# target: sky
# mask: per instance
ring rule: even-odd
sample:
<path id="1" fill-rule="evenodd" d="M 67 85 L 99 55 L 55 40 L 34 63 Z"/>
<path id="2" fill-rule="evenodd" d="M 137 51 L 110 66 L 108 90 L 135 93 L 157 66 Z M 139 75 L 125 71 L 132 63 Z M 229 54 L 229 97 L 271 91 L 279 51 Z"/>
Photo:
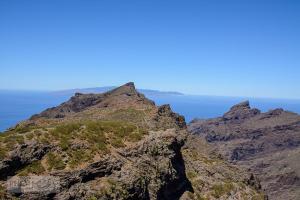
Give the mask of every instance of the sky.
<path id="1" fill-rule="evenodd" d="M 64 89 L 120 85 L 132 80 L 140 88 L 182 92 L 187 94 L 283 98 L 300 98 L 300 1 L 293 0 L 139 0 L 27 0 L 0 0 L 0 89 L 45 90 L 60 90 Z"/>

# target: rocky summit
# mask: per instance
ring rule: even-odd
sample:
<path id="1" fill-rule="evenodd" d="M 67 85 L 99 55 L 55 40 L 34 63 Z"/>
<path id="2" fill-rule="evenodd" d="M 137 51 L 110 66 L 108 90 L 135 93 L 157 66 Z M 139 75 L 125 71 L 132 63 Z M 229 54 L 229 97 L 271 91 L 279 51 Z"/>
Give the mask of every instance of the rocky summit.
<path id="1" fill-rule="evenodd" d="M 259 182 L 253 174 L 228 162 L 204 140 L 188 133 L 184 117 L 173 112 L 169 105 L 156 106 L 154 102 L 137 92 L 133 83 L 128 83 L 120 87 L 101 94 L 83 94 L 77 93 L 69 100 L 56 107 L 50 108 L 40 113 L 0 134 L 0 199 L 60 199 L 64 200 L 127 199 L 163 200 L 190 199 L 266 199 Z M 235 125 L 245 121 L 250 117 L 264 116 L 266 121 L 271 117 L 285 115 L 291 120 L 295 115 L 279 111 L 262 115 L 255 111 L 250 111 L 245 117 L 238 107 L 232 111 L 238 113 L 238 120 L 234 113 L 229 113 L 222 123 L 227 124 L 233 120 Z M 253 150 L 241 149 L 232 154 L 232 159 L 241 160 L 247 157 Z M 209 136 L 208 142 L 222 141 L 223 136 L 218 136 L 216 131 L 215 136 Z M 286 142 L 278 148 L 285 149 L 292 146 L 297 147 L 298 143 Z M 279 120 L 282 125 L 276 128 L 279 135 L 281 130 L 285 128 L 286 121 Z M 291 134 L 297 126 L 296 122 L 289 126 Z M 204 126 L 208 136 L 210 126 Z M 256 132 L 256 138 L 263 137 Z M 283 175 L 282 180 L 290 181 Z M 267 148 L 272 152 L 272 148 Z"/>
<path id="2" fill-rule="evenodd" d="M 284 199 L 289 200 L 293 200 L 300 199 L 300 164 L 299 160 L 300 156 L 300 115 L 280 109 L 273 110 L 263 113 L 260 110 L 251 108 L 248 101 L 246 101 L 234 106 L 226 113 L 222 117 L 206 120 L 193 120 L 189 125 L 189 130 L 195 137 L 200 138 L 206 141 L 212 149 L 220 154 L 227 160 L 234 164 L 242 167 L 256 176 L 261 182 L 262 189 L 267 193 L 269 199 L 280 200 Z"/>

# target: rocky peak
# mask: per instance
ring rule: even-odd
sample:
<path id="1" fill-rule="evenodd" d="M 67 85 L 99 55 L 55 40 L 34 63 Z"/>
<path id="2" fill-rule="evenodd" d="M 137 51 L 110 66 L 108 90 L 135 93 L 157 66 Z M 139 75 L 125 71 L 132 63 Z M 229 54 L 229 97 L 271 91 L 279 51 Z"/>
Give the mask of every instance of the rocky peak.
<path id="1" fill-rule="evenodd" d="M 281 108 L 276 108 L 278 109 L 270 110 L 270 111 L 266 113 L 266 115 L 277 116 L 283 113 L 284 112 L 286 112 Z"/>
<path id="2" fill-rule="evenodd" d="M 155 120 L 158 121 L 163 122 L 163 124 L 158 125 L 160 126 L 178 127 L 181 129 L 186 129 L 186 124 L 184 116 L 178 114 L 173 112 L 169 104 L 165 104 L 158 107 L 158 112 L 157 110 L 158 115 L 157 115 Z"/>
<path id="3" fill-rule="evenodd" d="M 232 111 L 244 109 L 250 109 L 250 104 L 248 100 L 246 101 L 244 101 L 235 105 L 231 107 L 230 111 Z"/>
<path id="4" fill-rule="evenodd" d="M 76 92 L 74 96 L 77 97 L 81 96 L 82 95 L 84 94 L 77 92 Z"/>
<path id="5" fill-rule="evenodd" d="M 228 120 L 234 120 L 238 121 L 247 118 L 252 117 L 256 115 L 261 113 L 261 111 L 257 109 L 251 109 L 249 101 L 245 101 L 231 107 L 231 108 L 228 112 L 223 115 L 223 119 Z"/>
<path id="6" fill-rule="evenodd" d="M 123 85 L 129 87 L 130 87 L 134 89 L 135 89 L 135 86 L 134 82 L 129 82 Z"/>
<path id="7" fill-rule="evenodd" d="M 158 108 L 158 113 L 161 115 L 170 115 L 171 112 L 172 114 L 172 112 L 171 108 L 169 104 L 165 104 L 161 106 Z"/>
<path id="8" fill-rule="evenodd" d="M 133 82 L 129 82 L 119 87 L 105 93 L 95 94 L 87 94 L 77 93 L 73 96 L 66 102 L 56 107 L 50 108 L 37 115 L 32 116 L 31 119 L 36 119 L 41 117 L 46 118 L 65 118 L 65 116 L 83 111 L 91 107 L 96 105 L 100 107 L 107 107 L 110 103 L 115 102 L 114 106 L 117 104 L 128 104 L 129 101 L 133 102 L 133 104 L 137 102 L 141 102 L 147 104 L 154 104 L 153 102 L 145 98 L 145 96 L 137 91 Z"/>
<path id="9" fill-rule="evenodd" d="M 106 93 L 108 95 L 125 95 L 123 94 L 130 96 L 135 95 L 139 95 L 139 93 L 137 91 L 133 82 L 129 82 L 121 86 Z"/>

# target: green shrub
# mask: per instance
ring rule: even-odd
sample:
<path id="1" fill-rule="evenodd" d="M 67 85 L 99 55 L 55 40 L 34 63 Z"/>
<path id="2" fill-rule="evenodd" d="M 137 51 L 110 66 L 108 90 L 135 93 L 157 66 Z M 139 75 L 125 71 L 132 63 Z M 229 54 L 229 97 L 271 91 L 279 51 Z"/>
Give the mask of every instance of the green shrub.
<path id="1" fill-rule="evenodd" d="M 197 175 L 194 171 L 193 171 L 189 171 L 187 172 L 187 176 L 189 179 L 193 179 L 198 176 Z"/>
<path id="2" fill-rule="evenodd" d="M 95 195 L 96 197 L 107 199 L 129 199 L 130 196 L 129 193 L 122 183 L 114 181 L 115 180 L 109 179 L 108 178 L 107 183 L 106 181 L 107 187 L 103 188 L 97 192 L 99 193 Z"/>
<path id="3" fill-rule="evenodd" d="M 200 200 L 208 200 L 210 199 L 203 196 L 203 195 L 197 192 L 195 193 L 197 198 L 195 199 Z"/>
<path id="4" fill-rule="evenodd" d="M 50 141 L 45 137 L 40 137 L 39 140 L 41 143 L 46 144 L 50 144 Z"/>
<path id="5" fill-rule="evenodd" d="M 86 129 L 84 133 L 81 137 L 86 139 L 89 143 L 97 144 L 99 145 L 96 146 L 101 147 L 101 151 L 106 149 L 106 144 L 110 143 L 113 146 L 117 148 L 126 146 L 124 144 L 124 140 L 135 142 L 141 139 L 143 137 L 142 136 L 147 132 L 143 130 L 141 131 L 140 132 L 137 126 L 125 122 L 115 121 L 90 121 L 85 123 L 86 127 Z"/>
<path id="6" fill-rule="evenodd" d="M 34 138 L 34 134 L 32 133 L 28 133 L 27 135 L 26 133 L 26 137 L 29 141 L 30 140 Z"/>
<path id="7" fill-rule="evenodd" d="M 121 121 L 128 122 L 136 124 L 143 124 L 144 122 L 145 115 L 143 111 L 138 110 L 130 108 L 128 109 L 123 109 L 115 111 L 111 113 L 107 116 L 107 119 L 110 120 L 117 121 L 115 120 Z"/>
<path id="8" fill-rule="evenodd" d="M 7 153 L 7 149 L 4 147 L 0 147 L 0 160 L 4 159 Z"/>
<path id="9" fill-rule="evenodd" d="M 29 132 L 35 128 L 35 126 L 34 125 L 30 125 L 26 124 L 28 125 L 17 125 L 14 130 L 15 132 L 20 133 L 24 133 Z"/>
<path id="10" fill-rule="evenodd" d="M 111 145 L 116 148 L 120 148 L 125 146 L 124 142 L 123 142 L 122 138 L 111 138 L 110 141 Z"/>
<path id="11" fill-rule="evenodd" d="M 39 137 L 44 133 L 40 130 L 34 130 L 33 133 L 36 137 Z"/>
<path id="12" fill-rule="evenodd" d="M 38 174 L 36 175 L 43 173 L 45 170 L 40 161 L 35 161 L 33 162 L 20 171 L 19 171 L 18 175 L 23 176 L 25 176 L 29 174 Z"/>
<path id="13" fill-rule="evenodd" d="M 70 147 L 70 142 L 68 138 L 66 137 L 61 137 L 60 140 L 59 145 L 61 148 L 61 149 L 65 151 L 66 150 Z"/>
<path id="14" fill-rule="evenodd" d="M 254 196 L 253 196 L 251 200 L 264 200 L 265 199 L 265 195 L 262 193 L 260 193 L 258 194 Z"/>
<path id="15" fill-rule="evenodd" d="M 4 186 L 0 185 L 0 199 L 6 199 L 6 188 Z"/>
<path id="16" fill-rule="evenodd" d="M 47 154 L 47 158 L 48 170 L 52 170 L 53 169 L 58 170 L 62 170 L 64 169 L 66 165 L 63 161 L 60 156 L 55 154 L 51 152 Z"/>
<path id="17" fill-rule="evenodd" d="M 108 150 L 106 143 L 100 142 L 102 143 L 97 143 L 92 146 L 91 149 L 93 152 L 97 152 L 103 154 L 105 154 L 109 152 L 109 148 Z"/>
<path id="18" fill-rule="evenodd" d="M 89 200 L 97 200 L 97 197 L 93 196 L 92 196 L 87 199 Z"/>
<path id="19" fill-rule="evenodd" d="M 221 184 L 217 184 L 212 187 L 213 192 L 212 194 L 215 198 L 219 198 L 224 195 L 230 193 L 234 188 L 233 184 L 228 182 Z"/>
<path id="20" fill-rule="evenodd" d="M 14 138 L 18 144 L 23 144 L 24 142 L 24 137 L 21 135 L 16 135 Z"/>
<path id="21" fill-rule="evenodd" d="M 96 150 L 97 152 L 98 150 L 101 151 L 106 152 L 107 148 L 106 143 L 107 145 L 107 140 L 103 128 L 100 123 L 94 122 L 86 122 L 86 130 L 83 131 L 80 135 L 80 137 L 88 142 L 91 146 L 91 148 Z"/>
<path id="22" fill-rule="evenodd" d="M 13 149 L 16 144 L 22 144 L 24 143 L 24 139 L 23 135 L 19 135 L 12 133 L 8 134 L 7 133 L 6 137 L 3 138 L 3 142 L 5 143 L 6 147 L 10 149 L 10 150 Z"/>
<path id="23" fill-rule="evenodd" d="M 51 129 L 49 133 L 46 132 L 39 138 L 40 142 L 42 137 L 51 142 L 57 143 L 62 150 L 67 152 L 69 160 L 67 164 L 72 168 L 73 168 L 84 162 L 90 161 L 94 156 L 96 152 L 102 155 L 109 152 L 109 145 L 118 148 L 124 147 L 126 141 L 135 142 L 141 139 L 143 135 L 147 133 L 145 130 L 138 127 L 137 126 L 127 122 L 113 121 L 93 121 L 88 121 L 74 122 L 67 124 L 63 124 L 58 126 Z M 48 160 L 49 164 L 49 169 L 63 169 L 66 165 L 62 162 L 58 162 L 58 165 L 50 160 L 58 161 L 56 160 L 60 157 L 56 157 L 50 153 Z M 82 141 L 84 145 L 86 145 L 85 149 L 80 149 L 74 150 L 71 148 L 72 144 L 77 143 L 79 139 Z"/>
<path id="24" fill-rule="evenodd" d="M 68 153 L 70 157 L 70 159 L 69 164 L 71 168 L 73 168 L 84 162 L 87 162 L 91 160 L 92 158 L 92 157 L 91 153 L 87 150 L 86 150 L 78 149 L 80 150 L 70 151 Z"/>
<path id="25" fill-rule="evenodd" d="M 52 136 L 60 138 L 61 137 L 71 138 L 72 134 L 80 129 L 81 125 L 80 123 L 67 123 L 69 124 L 64 124 L 56 126 L 53 130 L 50 131 L 52 132 L 50 132 Z"/>
<path id="26" fill-rule="evenodd" d="M 51 134 L 46 136 L 49 137 L 51 136 L 55 138 L 54 139 L 59 141 L 59 146 L 60 146 L 62 150 L 67 150 L 69 147 L 71 143 L 70 140 L 72 139 L 73 135 L 76 135 L 79 130 L 81 126 L 81 123 L 67 123 L 69 124 L 65 124 L 57 126 L 52 130 L 51 129 L 50 133 Z"/>

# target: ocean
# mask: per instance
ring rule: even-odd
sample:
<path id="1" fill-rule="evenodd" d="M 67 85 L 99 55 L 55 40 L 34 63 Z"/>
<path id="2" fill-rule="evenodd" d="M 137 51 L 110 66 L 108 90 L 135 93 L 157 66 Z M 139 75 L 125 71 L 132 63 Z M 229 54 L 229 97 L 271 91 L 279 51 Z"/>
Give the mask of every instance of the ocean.
<path id="1" fill-rule="evenodd" d="M 277 99 L 257 98 L 229 97 L 208 96 L 186 95 L 162 94 L 156 94 L 150 93 L 145 95 L 150 99 L 154 100 L 157 105 L 170 104 L 172 110 L 185 116 L 187 122 L 188 122 L 195 118 L 206 119 L 221 116 L 230 109 L 230 107 L 244 100 L 249 100 L 251 107 L 255 107 L 265 112 L 271 109 L 282 108 L 300 114 L 300 100 Z M 3 131 L 21 121 L 27 119 L 34 114 L 38 113 L 47 108 L 59 105 L 61 103 L 69 99 L 71 95 L 67 94 L 61 94 L 44 92 L 12 91 L 0 91 L 0 131 Z"/>

